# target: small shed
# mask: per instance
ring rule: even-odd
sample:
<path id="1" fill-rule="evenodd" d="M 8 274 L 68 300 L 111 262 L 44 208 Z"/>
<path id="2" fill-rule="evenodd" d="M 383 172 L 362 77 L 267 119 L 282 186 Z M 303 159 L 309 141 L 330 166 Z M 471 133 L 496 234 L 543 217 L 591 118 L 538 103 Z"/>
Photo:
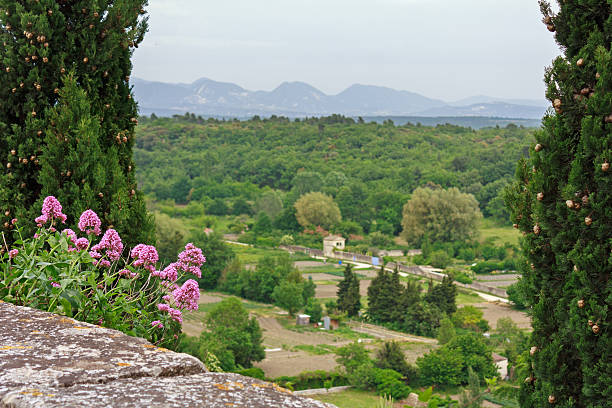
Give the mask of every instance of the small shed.
<path id="1" fill-rule="evenodd" d="M 323 241 L 324 252 L 324 256 L 328 257 L 332 257 L 334 250 L 342 250 L 345 248 L 345 244 L 346 238 L 336 235 L 330 235 L 325 237 Z"/>
<path id="2" fill-rule="evenodd" d="M 491 353 L 495 364 L 497 368 L 498 373 L 502 380 L 503 380 L 507 379 L 508 375 L 508 359 L 505 357 L 495 353 Z"/>
<path id="3" fill-rule="evenodd" d="M 309 325 L 310 323 L 310 315 L 304 314 L 299 314 L 297 315 L 296 324 L 299 325 Z"/>

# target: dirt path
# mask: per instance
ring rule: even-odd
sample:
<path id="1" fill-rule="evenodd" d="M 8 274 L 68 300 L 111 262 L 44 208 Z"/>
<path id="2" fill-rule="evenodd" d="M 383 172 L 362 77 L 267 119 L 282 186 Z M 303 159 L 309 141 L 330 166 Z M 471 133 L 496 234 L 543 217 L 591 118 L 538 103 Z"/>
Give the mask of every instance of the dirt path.
<path id="1" fill-rule="evenodd" d="M 351 329 L 356 332 L 368 334 L 376 338 L 406 342 L 418 342 L 430 344 L 438 344 L 436 339 L 415 336 L 404 333 L 391 330 L 367 323 L 355 323 L 350 324 Z"/>

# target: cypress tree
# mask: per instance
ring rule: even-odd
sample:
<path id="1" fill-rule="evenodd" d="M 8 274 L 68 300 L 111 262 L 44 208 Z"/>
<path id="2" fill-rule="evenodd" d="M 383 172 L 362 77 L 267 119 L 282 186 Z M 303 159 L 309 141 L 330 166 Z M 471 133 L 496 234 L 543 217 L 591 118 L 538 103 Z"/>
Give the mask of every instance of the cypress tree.
<path id="1" fill-rule="evenodd" d="M 74 213 L 87 206 L 97 211 L 105 227 L 113 226 L 121 235 L 128 246 L 153 240 L 153 224 L 146 212 L 142 196 L 137 190 L 132 157 L 137 111 L 129 83 L 132 50 L 142 41 L 148 22 L 143 16 L 146 0 L 99 0 L 67 1 L 43 0 L 19 2 L 8 0 L 0 0 L 0 134 L 0 157 L 3 169 L 0 175 L 0 230 L 11 229 L 9 220 L 16 217 L 28 232 L 34 229 L 33 220 L 46 193 L 62 197 L 65 209 L 74 207 Z M 63 80 L 70 71 L 74 73 L 62 95 Z M 72 213 L 67 223 L 74 227 L 78 221 Z M 76 83 L 86 96 L 86 102 L 74 87 Z M 78 157 L 84 153 L 93 154 L 89 157 Z M 80 169 L 81 164 L 92 172 Z"/>
<path id="2" fill-rule="evenodd" d="M 553 107 L 543 119 L 543 128 L 535 133 L 536 143 L 530 152 L 530 159 L 519 162 L 516 184 L 506 192 L 506 201 L 516 227 L 523 231 L 522 247 L 524 256 L 522 289 L 530 310 L 533 325 L 530 372 L 521 389 L 521 407 L 608 407 L 612 398 L 612 335 L 610 305 L 612 298 L 610 275 L 612 268 L 612 190 L 610 163 L 612 159 L 612 19 L 610 2 L 603 0 L 559 0 L 558 12 L 554 13 L 547 1 L 540 2 L 545 24 L 554 35 L 563 52 L 546 71 L 547 96 Z"/>
<path id="3" fill-rule="evenodd" d="M 357 316 L 361 307 L 361 300 L 359 290 L 359 280 L 352 270 L 352 265 L 346 264 L 344 272 L 344 278 L 338 285 L 338 289 L 337 293 L 338 297 L 338 309 L 347 313 L 348 317 Z"/>

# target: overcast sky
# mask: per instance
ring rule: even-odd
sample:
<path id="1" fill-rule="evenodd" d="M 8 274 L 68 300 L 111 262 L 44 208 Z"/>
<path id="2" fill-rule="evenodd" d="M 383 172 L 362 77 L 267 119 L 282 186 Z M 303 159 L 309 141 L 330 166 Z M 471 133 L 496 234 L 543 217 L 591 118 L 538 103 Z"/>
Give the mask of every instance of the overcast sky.
<path id="1" fill-rule="evenodd" d="M 337 93 L 354 83 L 388 86 L 450 101 L 474 95 L 488 95 L 498 97 L 544 99 L 543 73 L 545 68 L 559 52 L 551 34 L 542 23 L 537 0 L 149 0 L 150 31 L 134 56 L 133 75 L 140 78 L 165 82 L 191 82 L 201 77 L 235 83 L 249 90 L 271 90 L 284 81 L 304 81 L 329 94 Z"/>

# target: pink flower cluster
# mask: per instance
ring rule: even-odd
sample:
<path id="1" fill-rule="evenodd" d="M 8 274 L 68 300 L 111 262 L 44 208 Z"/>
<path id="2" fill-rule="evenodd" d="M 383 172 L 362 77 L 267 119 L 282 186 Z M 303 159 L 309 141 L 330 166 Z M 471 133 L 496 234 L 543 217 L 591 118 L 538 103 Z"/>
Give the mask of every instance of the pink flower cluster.
<path id="1" fill-rule="evenodd" d="M 78 224 L 79 229 L 89 235 L 93 234 L 97 236 L 101 234 L 101 222 L 99 218 L 95 212 L 90 209 L 88 209 L 81 214 Z"/>
<path id="2" fill-rule="evenodd" d="M 162 325 L 161 321 L 157 320 L 156 321 L 152 321 L 151 323 L 152 327 L 156 327 L 163 328 L 163 323 Z"/>
<path id="3" fill-rule="evenodd" d="M 178 263 L 171 263 L 165 268 L 161 271 L 153 271 L 151 274 L 160 278 L 161 279 L 166 280 L 171 282 L 175 282 L 178 278 L 178 272 L 177 267 Z"/>
<path id="4" fill-rule="evenodd" d="M 137 260 L 132 264 L 136 267 L 142 267 L 152 273 L 156 272 L 155 271 L 155 264 L 159 259 L 157 251 L 154 246 L 142 244 L 139 244 L 131 250 L 131 257 Z"/>
<path id="5" fill-rule="evenodd" d="M 13 259 L 18 255 L 19 251 L 18 249 L 13 249 L 9 251 L 9 259 Z"/>
<path id="6" fill-rule="evenodd" d="M 202 264 L 206 262 L 206 258 L 204 257 L 200 248 L 195 247 L 192 243 L 188 243 L 185 247 L 185 250 L 179 254 L 178 259 L 177 268 L 189 273 L 191 273 L 199 278 L 201 277 L 201 272 L 200 268 Z"/>
<path id="7" fill-rule="evenodd" d="M 41 210 L 42 215 L 36 218 L 35 221 L 38 227 L 42 227 L 42 225 L 57 218 L 64 224 L 68 216 L 62 213 L 62 207 L 58 200 L 53 196 L 48 196 L 43 200 L 42 212 Z"/>
<path id="8" fill-rule="evenodd" d="M 182 318 L 182 312 L 169 306 L 168 304 L 158 304 L 158 310 L 168 312 L 171 318 L 176 321 L 180 323 L 182 323 L 183 319 Z"/>
<path id="9" fill-rule="evenodd" d="M 198 310 L 198 301 L 200 297 L 199 287 L 197 282 L 189 278 L 181 287 L 177 287 L 172 293 L 175 302 L 178 307 L 183 308 L 189 310 Z"/>
<path id="10" fill-rule="evenodd" d="M 102 267 L 110 267 L 110 261 L 115 261 L 119 259 L 122 251 L 123 251 L 123 244 L 119 235 L 114 229 L 108 229 L 103 236 L 99 243 L 95 245 L 91 248 L 90 255 L 97 260 L 99 260 L 93 264 L 104 266 Z M 109 259 L 100 259 L 104 257 Z"/>
<path id="11" fill-rule="evenodd" d="M 75 244 L 78 238 L 75 232 L 71 229 L 67 228 L 62 231 L 63 234 L 67 236 L 72 243 Z"/>

